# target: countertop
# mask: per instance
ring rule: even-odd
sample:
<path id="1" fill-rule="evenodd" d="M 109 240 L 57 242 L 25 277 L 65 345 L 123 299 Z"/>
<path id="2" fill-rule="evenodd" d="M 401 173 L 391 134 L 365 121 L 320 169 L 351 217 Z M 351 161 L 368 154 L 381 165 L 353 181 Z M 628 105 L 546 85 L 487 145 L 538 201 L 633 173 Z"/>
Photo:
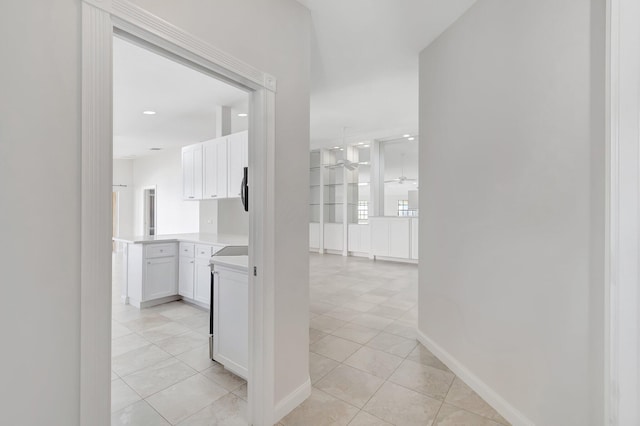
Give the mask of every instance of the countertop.
<path id="1" fill-rule="evenodd" d="M 210 262 L 214 267 L 215 270 L 215 265 L 219 265 L 224 266 L 241 271 L 247 273 L 248 271 L 248 256 L 240 255 L 242 256 L 212 256 Z"/>
<path id="2" fill-rule="evenodd" d="M 119 242 L 138 244 L 143 244 L 163 242 L 185 242 L 209 244 L 222 245 L 248 245 L 248 236 L 218 234 L 200 233 L 189 233 L 187 234 L 170 234 L 151 236 L 124 236 L 114 237 L 113 240 Z"/>

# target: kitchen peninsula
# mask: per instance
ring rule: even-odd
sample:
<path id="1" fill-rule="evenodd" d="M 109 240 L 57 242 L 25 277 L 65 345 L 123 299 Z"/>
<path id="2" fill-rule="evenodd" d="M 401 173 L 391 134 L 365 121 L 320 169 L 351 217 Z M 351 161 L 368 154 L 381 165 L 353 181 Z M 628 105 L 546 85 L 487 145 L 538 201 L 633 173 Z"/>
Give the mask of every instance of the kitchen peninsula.
<path id="1" fill-rule="evenodd" d="M 123 303 L 143 308 L 181 299 L 205 308 L 210 308 L 211 290 L 211 274 L 210 263 L 212 255 L 228 246 L 248 246 L 247 236 L 197 233 L 174 234 L 151 236 L 117 237 L 112 240 L 124 244 L 124 250 L 122 298 Z"/>

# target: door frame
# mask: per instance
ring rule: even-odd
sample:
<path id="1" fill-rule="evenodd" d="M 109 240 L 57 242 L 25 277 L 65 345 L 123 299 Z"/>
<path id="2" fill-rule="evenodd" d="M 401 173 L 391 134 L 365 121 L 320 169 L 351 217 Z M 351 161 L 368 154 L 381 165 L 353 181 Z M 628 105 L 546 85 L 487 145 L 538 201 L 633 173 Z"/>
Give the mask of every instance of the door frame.
<path id="1" fill-rule="evenodd" d="M 638 286 L 640 279 L 640 25 L 640 4 L 635 0 L 607 0 L 606 129 L 607 133 L 606 150 L 606 212 L 604 337 L 605 341 L 605 365 L 604 392 L 605 424 L 610 426 L 640 424 L 640 359 L 640 290 Z"/>
<path id="2" fill-rule="evenodd" d="M 250 423 L 256 426 L 271 425 L 274 420 L 274 253 L 275 117 L 276 78 L 253 67 L 216 48 L 126 0 L 82 0 L 82 69 L 81 244 L 80 425 L 110 425 L 111 341 L 111 239 L 112 141 L 112 38 L 116 33 L 160 50 L 216 77 L 246 90 L 250 96 L 249 158 L 251 195 L 251 210 L 249 214 L 249 264 L 254 273 L 249 275 L 249 340 L 248 414 Z"/>
<path id="3" fill-rule="evenodd" d="M 154 214 L 154 235 L 158 235 L 157 228 L 157 185 L 146 185 L 141 188 L 142 192 L 142 199 L 143 221 L 143 234 L 146 238 L 147 234 L 147 225 L 145 222 L 147 219 L 147 195 L 146 190 L 154 190 L 154 210 L 153 208 Z"/>

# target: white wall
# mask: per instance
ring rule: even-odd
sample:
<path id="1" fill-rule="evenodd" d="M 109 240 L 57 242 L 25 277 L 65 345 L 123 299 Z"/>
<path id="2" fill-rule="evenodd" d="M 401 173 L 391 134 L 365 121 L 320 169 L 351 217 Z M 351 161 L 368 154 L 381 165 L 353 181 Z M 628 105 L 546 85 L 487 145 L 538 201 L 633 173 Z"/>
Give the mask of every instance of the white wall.
<path id="1" fill-rule="evenodd" d="M 602 280 L 604 150 L 603 123 L 604 17 L 603 2 L 586 2 L 547 0 L 520 2 L 505 0 L 481 0 L 420 55 L 420 249 L 419 330 L 504 401 L 537 425 L 602 425 Z"/>
<path id="2" fill-rule="evenodd" d="M 0 332 L 3 350 L 0 371 L 0 394 L 3 424 L 30 426 L 43 425 L 78 425 L 79 419 L 80 345 L 80 73 L 80 2 L 76 0 L 37 0 L 31 1 L 5 0 L 0 3 L 0 55 L 5 60 L 0 70 L 0 196 L 0 232 L 5 242 L 0 249 L 1 283 L 4 301 L 0 310 Z"/>
<path id="3" fill-rule="evenodd" d="M 310 13 L 295 0 L 213 0 L 206 2 L 198 0 L 175 1 L 135 0 L 137 4 L 257 68 L 274 75 L 278 81 L 276 105 L 275 200 L 275 243 L 273 250 L 276 260 L 275 281 L 276 325 L 275 358 L 275 398 L 276 404 L 308 380 L 308 232 L 309 130 Z"/>
<path id="4" fill-rule="evenodd" d="M 133 195 L 134 201 L 133 221 L 135 235 L 143 235 L 144 197 L 143 198 L 144 187 L 156 185 L 156 228 L 157 234 L 166 234 L 199 232 L 199 201 L 183 201 L 183 186 L 181 156 L 181 148 L 166 149 L 154 155 L 133 160 L 133 177 L 135 184 Z"/>
<path id="5" fill-rule="evenodd" d="M 241 200 L 238 197 L 233 199 L 209 200 L 200 201 L 199 213 L 200 219 L 200 232 L 229 235 L 239 235 L 248 236 L 249 232 L 249 213 L 244 211 Z"/>
<path id="6" fill-rule="evenodd" d="M 0 194 L 2 198 L 0 229 L 5 240 L 1 255 L 3 295 L 7 301 L 0 311 L 0 332 L 3 337 L 3 347 L 12 349 L 3 352 L 0 390 L 3 423 L 26 426 L 47 425 L 76 426 L 79 422 L 80 344 L 80 187 L 81 151 L 80 102 L 81 39 L 80 0 L 5 0 L 0 3 L 0 36 L 12 43 L 0 43 L 0 56 L 10 59 L 10 66 L 0 67 L 0 92 L 5 102 L 0 102 Z M 247 62 L 276 76 L 279 84 L 278 96 L 276 201 L 277 225 L 274 252 L 278 259 L 276 283 L 277 325 L 277 401 L 305 380 L 308 375 L 308 309 L 307 215 L 295 215 L 307 207 L 309 124 L 309 13 L 294 0 L 255 1 L 251 0 L 182 1 L 148 0 L 139 3 Z"/>
<path id="7" fill-rule="evenodd" d="M 117 236 L 130 236 L 134 235 L 134 195 L 135 191 L 133 173 L 134 160 L 127 160 L 119 159 L 113 161 L 113 191 L 118 193 L 118 223 L 119 221 Z M 126 187 L 118 186 L 120 185 L 126 185 Z"/>
<path id="8" fill-rule="evenodd" d="M 203 233 L 207 233 L 218 234 L 218 200 L 205 200 L 199 202 L 199 232 Z"/>
<path id="9" fill-rule="evenodd" d="M 249 213 L 245 212 L 240 198 L 235 198 L 229 199 L 218 200 L 218 234 L 243 235 L 248 235 L 249 231 Z"/>

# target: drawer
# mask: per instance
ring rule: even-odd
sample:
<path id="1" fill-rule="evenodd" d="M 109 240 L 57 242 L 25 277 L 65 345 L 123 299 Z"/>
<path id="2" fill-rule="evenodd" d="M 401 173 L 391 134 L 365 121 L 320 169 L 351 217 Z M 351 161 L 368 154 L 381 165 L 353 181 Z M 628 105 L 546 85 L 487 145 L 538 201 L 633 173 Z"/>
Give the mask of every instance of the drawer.
<path id="1" fill-rule="evenodd" d="M 213 246 L 209 245 L 197 244 L 195 246 L 195 257 L 198 258 L 204 259 L 208 259 L 212 256 L 213 252 Z"/>
<path id="2" fill-rule="evenodd" d="M 145 257 L 149 258 L 168 257 L 176 255 L 176 247 L 177 249 L 175 242 L 170 244 L 147 244 L 145 248 Z"/>
<path id="3" fill-rule="evenodd" d="M 180 256 L 193 258 L 194 257 L 195 249 L 195 245 L 192 243 L 180 243 L 179 246 L 179 250 Z"/>

